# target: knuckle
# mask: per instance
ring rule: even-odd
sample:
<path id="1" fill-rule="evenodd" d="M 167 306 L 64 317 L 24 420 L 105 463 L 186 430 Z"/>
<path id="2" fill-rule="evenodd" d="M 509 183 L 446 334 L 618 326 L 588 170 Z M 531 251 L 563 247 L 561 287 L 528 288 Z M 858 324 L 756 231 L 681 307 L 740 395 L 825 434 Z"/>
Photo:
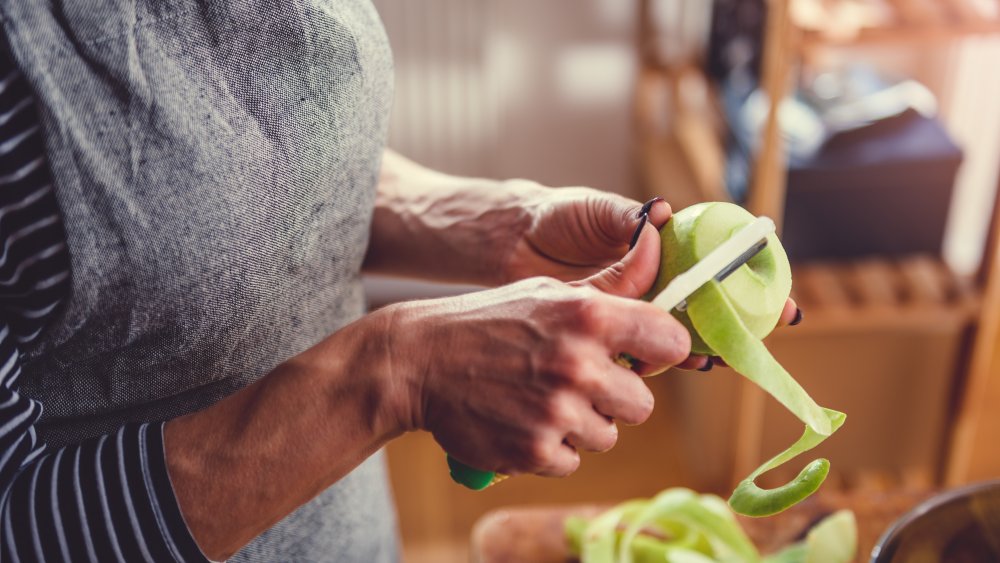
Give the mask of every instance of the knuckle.
<path id="1" fill-rule="evenodd" d="M 541 436 L 536 435 L 531 438 L 525 446 L 523 456 L 528 466 L 533 469 L 548 466 L 551 462 L 553 454 L 553 448 L 546 439 Z"/>
<path id="2" fill-rule="evenodd" d="M 559 384 L 572 387 L 578 383 L 587 371 L 587 363 L 578 349 L 572 342 L 566 339 L 556 341 L 546 356 L 545 363 L 546 372 Z"/>
<path id="3" fill-rule="evenodd" d="M 576 411 L 568 399 L 556 394 L 549 401 L 546 407 L 546 420 L 556 431 L 563 431 L 575 428 L 579 419 Z"/>
<path id="4" fill-rule="evenodd" d="M 606 332 L 609 322 L 609 312 L 602 300 L 594 298 L 591 296 L 586 296 L 575 301 L 575 310 L 574 321 L 578 330 L 586 334 L 602 334 Z"/>
<path id="5" fill-rule="evenodd" d="M 638 296 L 643 293 L 643 289 L 638 286 L 633 276 L 627 275 L 627 267 L 624 261 L 618 261 L 608 266 L 604 269 L 602 274 L 607 281 L 606 283 L 617 293 L 634 296 Z"/>
<path id="6" fill-rule="evenodd" d="M 547 276 L 540 276 L 533 279 L 533 282 L 537 290 L 546 290 L 551 291 L 562 287 L 564 284 L 555 278 Z"/>
<path id="7" fill-rule="evenodd" d="M 613 388 L 613 381 L 607 375 L 606 371 L 594 369 L 585 369 L 580 371 L 574 381 L 576 390 L 588 397 L 603 397 L 612 395 L 616 392 Z"/>

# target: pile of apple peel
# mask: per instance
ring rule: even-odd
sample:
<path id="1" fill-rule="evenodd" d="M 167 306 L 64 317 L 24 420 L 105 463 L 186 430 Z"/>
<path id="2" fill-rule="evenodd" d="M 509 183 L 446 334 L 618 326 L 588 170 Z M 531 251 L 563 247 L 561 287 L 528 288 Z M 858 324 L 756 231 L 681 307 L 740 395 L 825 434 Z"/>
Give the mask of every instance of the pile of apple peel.
<path id="1" fill-rule="evenodd" d="M 773 554 L 762 556 L 740 526 L 725 501 L 713 495 L 700 495 L 683 487 L 665 490 L 651 499 L 627 501 L 590 520 L 578 517 L 570 517 L 566 523 L 566 533 L 571 553 L 585 563 L 707 563 L 721 561 L 736 563 L 846 563 L 854 559 L 857 548 L 857 528 L 854 513 L 844 510 L 832 514 L 810 529 L 805 538 Z"/>

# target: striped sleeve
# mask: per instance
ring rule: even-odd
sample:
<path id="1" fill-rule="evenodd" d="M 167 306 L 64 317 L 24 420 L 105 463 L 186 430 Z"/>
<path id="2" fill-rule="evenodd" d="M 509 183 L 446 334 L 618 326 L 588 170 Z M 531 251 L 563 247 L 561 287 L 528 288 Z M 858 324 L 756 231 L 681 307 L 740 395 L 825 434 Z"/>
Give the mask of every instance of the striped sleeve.
<path id="1" fill-rule="evenodd" d="M 122 562 L 207 561 L 193 539 L 180 512 L 166 468 L 162 423 L 127 425 L 116 432 L 61 449 L 47 450 L 35 430 L 42 413 L 42 404 L 19 392 L 23 346 L 35 340 L 70 292 L 70 266 L 66 238 L 45 159 L 29 87 L 0 48 L 0 562 L 57 561 Z"/>

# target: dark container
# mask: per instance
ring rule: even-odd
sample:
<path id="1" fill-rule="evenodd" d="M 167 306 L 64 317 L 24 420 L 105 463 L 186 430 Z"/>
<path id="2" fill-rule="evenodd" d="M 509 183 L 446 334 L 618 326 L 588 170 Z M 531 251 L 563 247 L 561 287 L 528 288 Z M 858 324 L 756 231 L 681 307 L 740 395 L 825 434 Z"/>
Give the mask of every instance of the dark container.
<path id="1" fill-rule="evenodd" d="M 893 525 L 879 541 L 872 553 L 871 563 L 975 563 L 1000 561 L 1000 481 L 991 481 L 953 490 L 934 497 L 920 505 L 905 515 Z"/>
<path id="2" fill-rule="evenodd" d="M 940 254 L 956 175 L 962 160 L 962 153 L 937 121 L 908 110 L 900 115 L 831 137 L 816 155 L 806 161 L 790 163 L 782 240 L 791 260 L 858 258 L 871 255 L 889 256 L 921 253 Z"/>

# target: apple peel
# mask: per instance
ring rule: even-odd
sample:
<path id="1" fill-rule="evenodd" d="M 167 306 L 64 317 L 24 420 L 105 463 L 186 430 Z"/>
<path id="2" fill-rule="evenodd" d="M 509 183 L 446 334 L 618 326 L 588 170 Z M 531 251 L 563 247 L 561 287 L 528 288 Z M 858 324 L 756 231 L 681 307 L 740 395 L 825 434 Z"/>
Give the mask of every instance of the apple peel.
<path id="1" fill-rule="evenodd" d="M 626 501 L 590 519 L 574 516 L 566 519 L 564 529 L 569 551 L 583 563 L 845 563 L 854 560 L 857 543 L 856 521 L 850 511 L 841 511 L 825 519 L 811 529 L 805 540 L 795 543 L 772 555 L 762 556 L 747 535 L 724 500 L 711 494 L 699 494 L 684 487 L 664 490 L 653 498 Z"/>
<path id="2" fill-rule="evenodd" d="M 815 492 L 825 479 L 829 469 L 829 461 L 822 459 L 813 461 L 792 481 L 778 488 L 766 490 L 755 485 L 756 478 L 818 445 L 842 425 L 846 417 L 844 413 L 820 407 L 801 386 L 774 358 L 761 341 L 775 326 L 790 292 L 791 272 L 787 257 L 777 237 L 772 235 L 768 239 L 768 246 L 721 283 L 712 281 L 702 287 L 687 299 L 687 309 L 671 312 L 692 331 L 692 352 L 720 356 L 734 370 L 750 380 L 776 399 L 806 425 L 803 436 L 787 449 L 759 467 L 738 485 L 729 500 L 729 505 L 738 513 L 749 516 L 767 516 L 787 509 Z M 661 231 L 663 254 L 660 273 L 651 295 L 659 293 L 673 277 L 686 270 L 738 230 L 753 220 L 753 215 L 735 204 L 711 202 L 688 207 L 674 215 Z"/>

